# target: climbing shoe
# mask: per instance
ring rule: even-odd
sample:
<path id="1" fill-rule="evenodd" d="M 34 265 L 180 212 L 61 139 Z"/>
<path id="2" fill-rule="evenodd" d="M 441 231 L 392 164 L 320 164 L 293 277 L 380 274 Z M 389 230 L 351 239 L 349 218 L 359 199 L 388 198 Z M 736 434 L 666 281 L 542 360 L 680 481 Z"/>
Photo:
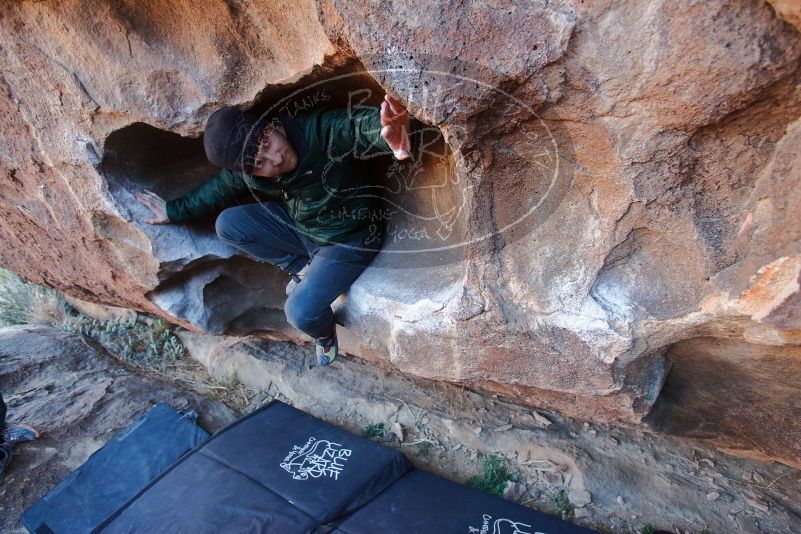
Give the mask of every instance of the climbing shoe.
<path id="1" fill-rule="evenodd" d="M 34 441 L 40 437 L 40 433 L 36 430 L 28 425 L 11 423 L 7 423 L 2 430 L 2 435 L 0 440 L 4 444 L 2 445 L 13 446 L 21 442 Z"/>
<path id="2" fill-rule="evenodd" d="M 316 355 L 317 361 L 320 366 L 326 366 L 332 363 L 336 358 L 338 354 L 338 343 L 335 330 L 331 335 L 325 338 L 319 338 L 315 340 L 316 348 Z"/>

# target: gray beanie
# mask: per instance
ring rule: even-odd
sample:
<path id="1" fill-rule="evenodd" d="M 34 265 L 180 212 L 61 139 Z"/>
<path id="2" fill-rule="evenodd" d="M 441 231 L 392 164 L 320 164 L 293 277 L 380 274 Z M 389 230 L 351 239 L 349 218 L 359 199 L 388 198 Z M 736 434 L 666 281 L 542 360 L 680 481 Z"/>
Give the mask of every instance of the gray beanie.
<path id="1" fill-rule="evenodd" d="M 250 167 L 243 162 L 251 162 L 258 148 L 257 141 L 264 127 L 264 122 L 254 115 L 240 110 L 232 106 L 219 109 L 207 119 L 203 142 L 206 154 L 209 161 L 216 166 L 238 171 L 251 172 Z"/>

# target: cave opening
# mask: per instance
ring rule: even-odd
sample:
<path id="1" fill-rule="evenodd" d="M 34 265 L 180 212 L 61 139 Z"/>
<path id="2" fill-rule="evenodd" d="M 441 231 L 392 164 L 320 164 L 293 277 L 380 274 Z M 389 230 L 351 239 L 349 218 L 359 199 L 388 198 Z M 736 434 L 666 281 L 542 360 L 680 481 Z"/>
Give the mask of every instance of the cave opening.
<path id="1" fill-rule="evenodd" d="M 430 295 L 448 291 L 462 278 L 465 258 L 465 240 L 469 195 L 468 188 L 459 181 L 452 152 L 440 128 L 424 123 L 415 134 L 421 150 L 419 160 L 398 162 L 389 156 L 361 161 L 361 171 L 371 182 L 367 194 L 378 196 L 384 208 L 385 237 L 380 253 L 357 282 L 375 296 L 410 304 Z M 344 108 L 363 106 L 380 106 L 386 92 L 359 60 L 353 59 L 331 70 L 320 68 L 307 75 L 301 83 L 267 88 L 256 97 L 252 109 L 258 113 L 275 114 L 281 111 L 294 115 L 323 107 Z"/>
<path id="2" fill-rule="evenodd" d="M 214 233 L 214 217 L 187 224 L 150 225 L 144 222 L 150 213 L 133 194 L 148 189 L 166 199 L 176 198 L 212 178 L 218 170 L 206 160 L 202 139 L 186 137 L 142 123 L 135 123 L 113 132 L 105 141 L 101 168 L 111 197 L 121 215 L 147 235 L 161 267 L 157 286 L 147 296 L 168 313 L 214 334 L 266 334 L 294 338 L 282 315 L 286 275 L 275 266 L 258 262 L 223 244 Z M 455 174 L 452 155 L 439 129 L 427 125 L 419 134 L 426 150 L 420 161 L 395 164 L 391 155 L 359 163 L 365 174 L 377 178 L 376 191 L 386 209 L 386 236 L 380 253 L 357 281 L 359 298 L 377 298 L 409 305 L 437 294 L 446 294 L 457 287 L 463 275 L 465 206 Z M 345 107 L 358 99 L 358 105 L 379 106 L 385 91 L 357 62 L 332 70 L 318 69 L 294 85 L 266 88 L 255 100 L 251 110 L 262 113 L 277 103 L 295 114 L 323 107 Z M 347 303 L 336 311 L 346 316 L 345 325 L 359 319 Z M 251 196 L 234 200 L 238 203 L 251 203 L 258 200 Z"/>
<path id="3" fill-rule="evenodd" d="M 797 415 L 801 402 L 801 392 L 797 385 L 801 379 L 801 372 L 795 364 L 801 357 L 801 349 L 796 346 L 779 347 L 759 344 L 740 339 L 706 336 L 678 341 L 667 348 L 666 357 L 670 364 L 670 370 L 656 401 L 643 422 L 657 432 L 704 440 L 721 449 L 736 454 L 795 465 L 801 464 L 801 427 Z"/>
<path id="4" fill-rule="evenodd" d="M 111 134 L 106 140 L 101 166 L 110 195 L 121 215 L 134 224 L 149 238 L 153 254 L 160 263 L 157 286 L 146 295 L 151 301 L 172 316 L 195 325 L 210 333 L 242 335 L 250 333 L 262 333 L 286 336 L 290 329 L 283 318 L 283 288 L 286 282 L 286 276 L 276 267 L 241 256 L 217 238 L 214 226 L 215 216 L 185 224 L 166 224 L 152 225 L 144 222 L 151 213 L 133 194 L 148 189 L 166 199 L 175 198 L 208 181 L 219 170 L 207 161 L 201 138 L 189 138 L 142 123 L 134 123 Z M 238 198 L 233 202 L 248 202 L 248 198 Z"/>

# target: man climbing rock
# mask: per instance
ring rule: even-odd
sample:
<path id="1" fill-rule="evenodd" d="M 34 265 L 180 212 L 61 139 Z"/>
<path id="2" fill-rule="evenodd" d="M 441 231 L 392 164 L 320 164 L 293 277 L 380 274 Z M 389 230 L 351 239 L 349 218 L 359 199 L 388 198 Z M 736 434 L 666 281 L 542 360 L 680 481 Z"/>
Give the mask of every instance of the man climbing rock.
<path id="1" fill-rule="evenodd" d="M 417 149 L 415 137 L 410 134 L 420 128 L 398 99 L 387 94 L 380 107 L 355 106 L 339 109 L 323 109 L 291 116 L 284 111 L 273 117 L 257 116 L 230 106 L 218 110 L 208 119 L 204 136 L 204 147 L 209 161 L 222 169 L 213 179 L 179 198 L 167 201 L 147 189 L 136 197 L 154 213 L 147 223 L 156 224 L 187 221 L 212 215 L 227 207 L 216 219 L 216 231 L 221 240 L 259 260 L 279 266 L 290 273 L 285 311 L 288 322 L 315 340 L 317 360 L 320 365 L 329 365 L 338 355 L 336 328 L 331 303 L 352 285 L 379 250 L 383 233 L 380 197 L 368 192 L 371 182 L 356 165 L 356 161 L 392 153 L 397 160 L 407 159 Z M 243 195 L 251 195 L 257 202 L 228 207 Z"/>

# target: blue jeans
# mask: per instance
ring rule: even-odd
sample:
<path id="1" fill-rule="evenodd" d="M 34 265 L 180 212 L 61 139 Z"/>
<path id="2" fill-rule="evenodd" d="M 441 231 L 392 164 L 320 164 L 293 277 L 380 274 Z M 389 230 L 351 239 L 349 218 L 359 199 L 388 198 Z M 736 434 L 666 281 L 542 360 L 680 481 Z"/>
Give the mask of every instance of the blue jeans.
<path id="1" fill-rule="evenodd" d="M 335 330 L 335 320 L 331 305 L 337 297 L 348 289 L 377 254 L 377 247 L 362 245 L 360 240 L 349 243 L 318 246 L 301 234 L 295 227 L 282 202 L 274 201 L 237 206 L 224 210 L 216 219 L 216 232 L 220 239 L 227 244 L 245 252 L 257 260 L 271 263 L 291 273 L 296 273 L 309 264 L 302 281 L 287 299 L 284 308 L 288 322 L 294 327 L 314 338 L 325 338 Z"/>

